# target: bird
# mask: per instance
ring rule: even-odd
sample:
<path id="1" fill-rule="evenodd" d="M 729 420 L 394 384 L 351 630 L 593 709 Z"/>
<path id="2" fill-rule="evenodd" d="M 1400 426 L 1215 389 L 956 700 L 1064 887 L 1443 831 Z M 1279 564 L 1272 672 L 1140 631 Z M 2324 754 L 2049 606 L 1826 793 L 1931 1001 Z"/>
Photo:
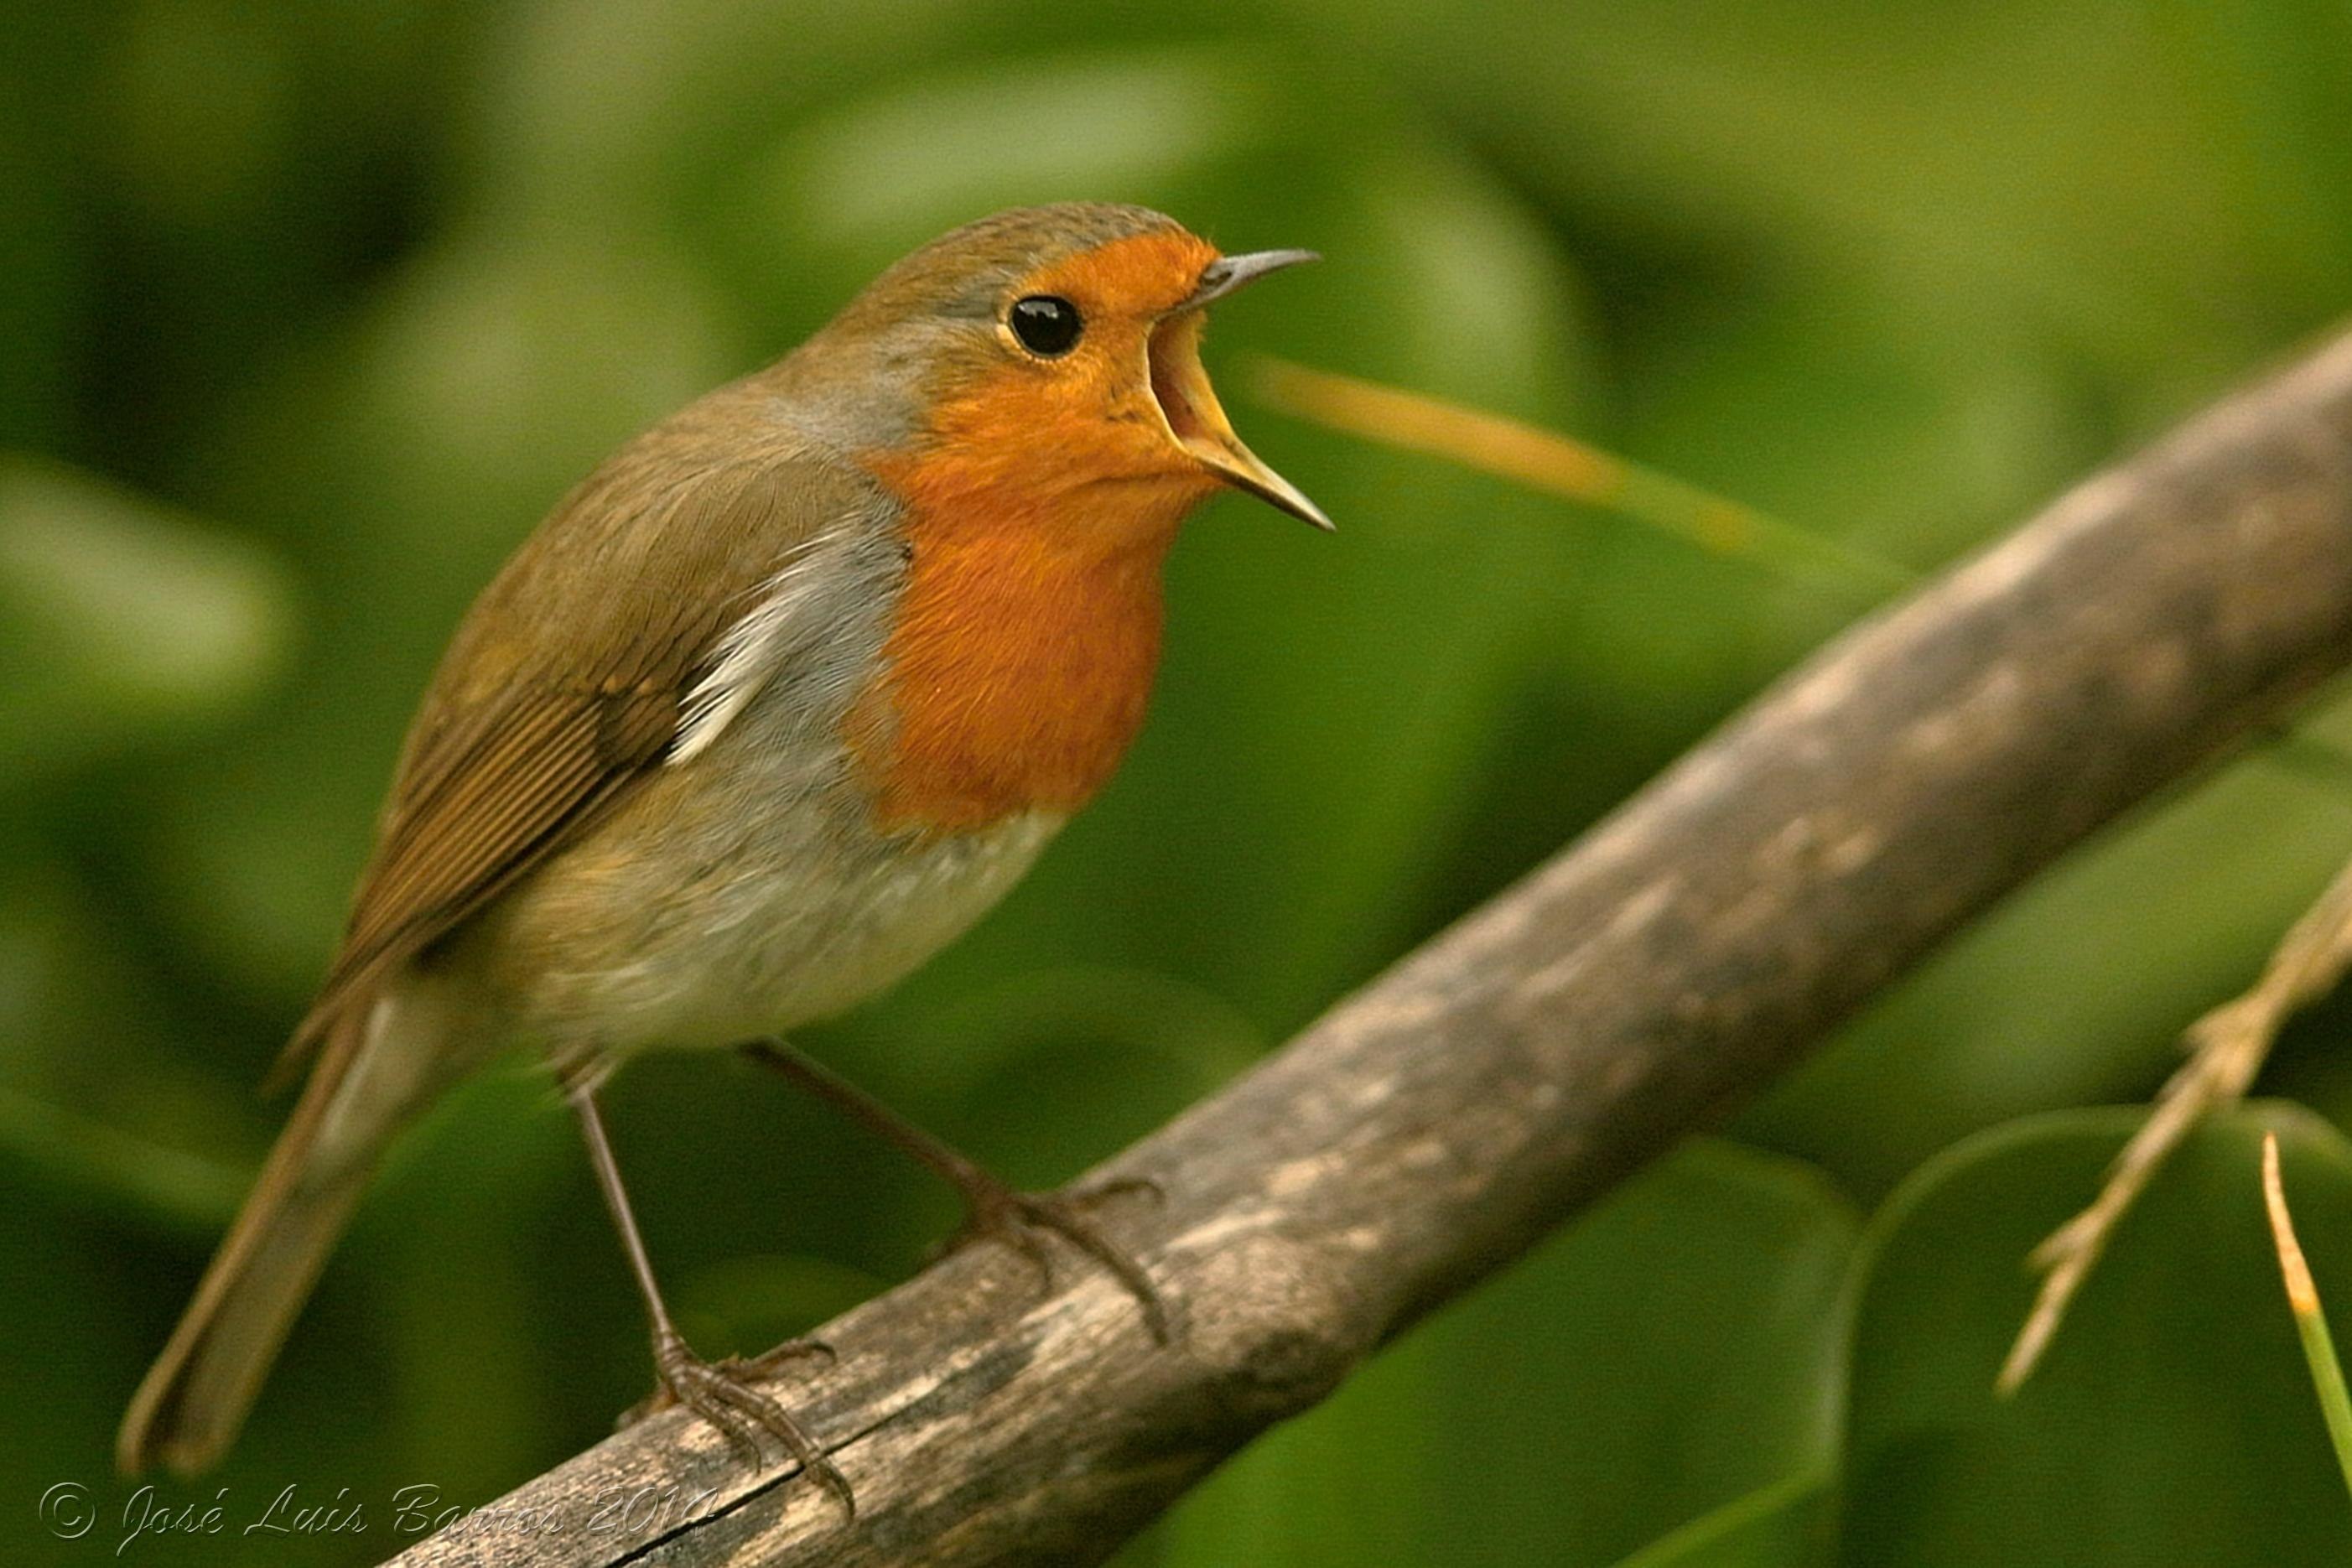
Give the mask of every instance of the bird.
<path id="1" fill-rule="evenodd" d="M 230 1447 L 304 1301 L 388 1145 L 448 1088 L 509 1048 L 536 1052 L 572 1108 L 648 1317 L 658 1386 L 650 1405 L 685 1405 L 757 1463 L 767 1433 L 854 1511 L 849 1483 L 797 1420 L 756 1384 L 795 1342 L 756 1363 L 704 1361 L 685 1343 L 664 1300 L 597 1107 L 598 1089 L 633 1055 L 653 1049 L 740 1050 L 843 1108 L 954 1183 L 967 1202 L 964 1237 L 998 1236 L 1041 1256 L 1039 1232 L 1062 1235 L 1118 1275 L 1164 1343 L 1170 1320 L 1150 1276 L 1091 1223 L 1087 1194 L 1021 1193 L 785 1043 L 790 1030 L 844 1013 L 915 970 L 991 908 L 1112 775 L 1143 721 L 1160 651 L 1163 563 L 1185 517 L 1216 492 L 1235 488 L 1328 532 L 1330 520 L 1234 435 L 1198 354 L 1206 307 L 1270 272 L 1317 258 L 1296 248 L 1227 254 L 1164 215 L 1134 205 L 1068 203 L 1006 210 L 953 230 L 892 264 L 800 347 L 636 435 L 559 501 L 464 616 L 410 726 L 340 946 L 280 1064 L 308 1079 L 249 1194 L 123 1418 L 115 1456 L 123 1471 L 205 1469 Z"/>

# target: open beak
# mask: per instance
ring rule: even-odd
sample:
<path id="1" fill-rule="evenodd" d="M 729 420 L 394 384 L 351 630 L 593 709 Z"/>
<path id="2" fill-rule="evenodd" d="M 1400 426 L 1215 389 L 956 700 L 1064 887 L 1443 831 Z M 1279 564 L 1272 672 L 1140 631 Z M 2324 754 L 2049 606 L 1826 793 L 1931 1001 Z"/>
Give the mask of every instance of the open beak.
<path id="1" fill-rule="evenodd" d="M 1180 446 L 1220 479 L 1323 531 L 1331 531 L 1335 526 L 1315 503 L 1251 452 L 1231 427 L 1198 357 L 1203 306 L 1277 268 L 1318 258 L 1313 251 L 1275 250 L 1222 258 L 1206 267 L 1196 289 L 1152 330 L 1150 346 L 1150 385 L 1171 435 Z"/>

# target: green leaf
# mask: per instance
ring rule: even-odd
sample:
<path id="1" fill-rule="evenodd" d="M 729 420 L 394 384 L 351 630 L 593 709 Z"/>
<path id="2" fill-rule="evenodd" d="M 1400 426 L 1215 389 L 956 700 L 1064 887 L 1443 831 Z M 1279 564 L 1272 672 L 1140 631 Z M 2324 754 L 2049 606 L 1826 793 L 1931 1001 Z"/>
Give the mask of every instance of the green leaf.
<path id="1" fill-rule="evenodd" d="M 1832 1489 L 1828 1477 L 1801 1474 L 1764 1489 L 1689 1523 L 1623 1560 L 1617 1568 L 1807 1568 L 1828 1560 Z"/>
<path id="2" fill-rule="evenodd" d="M 1845 1203 L 1809 1168 L 1726 1143 L 1699 1141 L 1645 1173 L 1503 1278 L 1414 1332 L 1317 1410 L 1261 1441 L 1181 1506 L 1157 1538 L 1163 1568 L 1247 1563 L 1278 1568 L 1314 1563 L 1601 1565 L 1744 1499 L 1769 1488 L 1816 1489 L 1833 1459 L 1841 1285 L 1858 1226 Z M 1748 1534 L 1762 1542 L 1789 1531 L 1759 1520 Z"/>
<path id="3" fill-rule="evenodd" d="M 194 1230 L 226 1225 L 250 1181 L 250 1173 L 148 1140 L 109 1124 L 0 1087 L 0 1150 L 50 1175 L 68 1188 L 117 1199 L 134 1213 L 161 1216 Z"/>
<path id="4" fill-rule="evenodd" d="M 2139 1111 L 2065 1112 L 2018 1121 L 1948 1150 L 1906 1183 L 1874 1220 L 1859 1268 L 1840 1561 L 1879 1568 L 2022 1563 L 2193 1563 L 2211 1568 L 2340 1564 L 2352 1549 L 2352 1519 L 2279 1286 L 2257 1174 L 2262 1128 L 2275 1127 L 2323 1294 L 2352 1294 L 2352 1143 L 2297 1107 L 2270 1104 L 2221 1117 L 2182 1148 L 2126 1219 L 2034 1378 L 2011 1401 L 1995 1397 L 1991 1382 L 2032 1291 L 2021 1260 L 2038 1239 L 2084 1202 Z"/>
<path id="5" fill-rule="evenodd" d="M 249 543 L 86 474 L 37 459 L 0 455 L 0 779 L 50 773 L 110 752 L 144 737 L 219 716 L 253 693 L 283 659 L 292 622 L 289 584 L 275 563 Z"/>

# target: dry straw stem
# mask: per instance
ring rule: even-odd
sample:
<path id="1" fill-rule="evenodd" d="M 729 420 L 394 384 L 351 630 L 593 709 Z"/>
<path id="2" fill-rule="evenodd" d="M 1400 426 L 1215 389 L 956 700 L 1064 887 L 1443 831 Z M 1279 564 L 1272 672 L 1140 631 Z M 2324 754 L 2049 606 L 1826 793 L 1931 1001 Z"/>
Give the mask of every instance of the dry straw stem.
<path id="1" fill-rule="evenodd" d="M 1879 596 L 1915 586 L 1922 575 L 1907 566 L 1801 528 L 1551 430 L 1397 387 L 1266 358 L 1255 366 L 1255 389 L 1263 399 L 1293 416 L 1381 444 L 1426 453 L 1573 500 L 1615 510 L 1711 552 L 1803 571 L 1829 570 Z"/>
<path id="2" fill-rule="evenodd" d="M 2291 1310 L 2299 1318 L 2318 1317 L 2322 1312 L 2315 1285 L 2294 1231 L 2281 1177 L 2278 1144 L 2275 1133 L 2265 1132 L 2263 1159 L 2263 1182 L 2265 1203 Z M 2326 1359 L 2332 1363 L 2335 1360 L 2331 1343 Z"/>
<path id="3" fill-rule="evenodd" d="M 2352 1490 L 2352 1395 L 2347 1395 L 2342 1371 L 2310 1270 L 2294 1232 L 2281 1178 L 2278 1142 L 2274 1133 L 2264 1134 L 2263 1180 L 2264 1197 L 2287 1296 L 2334 1448 L 2348 1489 Z"/>
<path id="4" fill-rule="evenodd" d="M 1501 1266 L 1692 1130 L 1715 1124 L 1929 949 L 2100 826 L 2246 736 L 2352 659 L 2352 338 L 2207 413 L 2152 450 L 2091 479 L 1990 550 L 1840 637 L 1566 850 L 1349 997 L 1268 1059 L 1093 1173 L 1156 1181 L 1165 1201 L 1121 1201 L 1100 1217 L 1187 1310 L 1181 1342 L 1155 1348 L 1128 1293 L 1102 1271 L 1068 1258 L 1050 1292 L 1003 1247 L 968 1247 L 818 1331 L 839 1359 L 772 1380 L 857 1489 L 856 1521 L 790 1466 L 745 1469 L 710 1430 L 675 1410 L 640 1422 L 407 1554 L 406 1565 L 939 1568 L 1098 1562 L 1265 1426 L 1310 1407 L 1376 1347 Z"/>
<path id="5" fill-rule="evenodd" d="M 2013 1394 L 2032 1373 L 2121 1220 L 2163 1164 L 2205 1115 L 2244 1098 L 2277 1035 L 2296 1011 L 2333 991 L 2352 963 L 2352 865 L 2347 865 L 2279 943 L 2253 988 L 2197 1019 L 2184 1035 L 2189 1058 L 2160 1090 L 2149 1117 L 2118 1154 L 2095 1202 L 2039 1245 L 2030 1261 L 2045 1272 L 2035 1301 L 1998 1376 L 1998 1389 Z"/>

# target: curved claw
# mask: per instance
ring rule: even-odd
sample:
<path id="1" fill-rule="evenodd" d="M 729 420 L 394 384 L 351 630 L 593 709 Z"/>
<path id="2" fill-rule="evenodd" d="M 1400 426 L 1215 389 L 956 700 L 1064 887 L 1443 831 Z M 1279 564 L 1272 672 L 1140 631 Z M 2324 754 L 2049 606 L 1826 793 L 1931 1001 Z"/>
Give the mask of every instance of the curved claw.
<path id="1" fill-rule="evenodd" d="M 1139 1176 L 1125 1176 L 1114 1178 L 1079 1189 L 1069 1194 L 1069 1200 L 1087 1208 L 1111 1199 L 1129 1195 L 1145 1195 L 1156 1205 L 1165 1206 L 1166 1192 L 1160 1183 L 1150 1178 Z"/>
<path id="2" fill-rule="evenodd" d="M 839 1360 L 836 1352 L 828 1342 L 813 1339 L 800 1338 L 786 1341 L 751 1358 L 730 1357 L 718 1363 L 722 1369 L 742 1375 L 764 1375 L 793 1362 L 805 1359 L 818 1360 L 829 1367 Z"/>
<path id="3" fill-rule="evenodd" d="M 831 1359 L 831 1348 L 814 1342 L 792 1341 L 749 1361 L 734 1358 L 716 1363 L 702 1361 L 675 1334 L 657 1339 L 654 1352 L 660 1385 L 653 1395 L 624 1414 L 620 1424 L 625 1426 L 674 1405 L 687 1407 L 718 1430 L 744 1462 L 755 1469 L 764 1466 L 765 1455 L 757 1437 L 761 1429 L 777 1439 L 807 1473 L 834 1495 L 852 1519 L 856 1515 L 855 1497 L 847 1481 L 813 1437 L 776 1401 L 751 1385 L 751 1379 L 784 1361 L 816 1353 Z"/>
<path id="4" fill-rule="evenodd" d="M 1121 1178 L 1068 1193 L 1029 1194 L 990 1183 L 976 1183 L 964 1188 L 968 1212 L 964 1222 L 944 1247 L 950 1251 L 983 1238 L 1000 1238 L 1029 1258 L 1040 1273 L 1042 1289 L 1052 1289 L 1051 1255 L 1037 1232 L 1058 1234 L 1110 1272 L 1136 1300 L 1154 1342 L 1166 1347 L 1177 1337 L 1168 1306 L 1144 1267 L 1098 1228 L 1086 1211 L 1108 1199 L 1131 1192 L 1146 1191 L 1165 1200 L 1158 1184 L 1143 1178 Z"/>
<path id="5" fill-rule="evenodd" d="M 1026 1215 L 1017 1212 L 1017 1205 L 1009 1202 L 1001 1205 L 993 1199 L 972 1202 L 961 1224 L 930 1251 L 934 1260 L 985 1239 L 1002 1240 L 1023 1257 L 1037 1274 L 1040 1293 L 1051 1293 L 1055 1284 L 1051 1252 L 1034 1230 Z"/>

